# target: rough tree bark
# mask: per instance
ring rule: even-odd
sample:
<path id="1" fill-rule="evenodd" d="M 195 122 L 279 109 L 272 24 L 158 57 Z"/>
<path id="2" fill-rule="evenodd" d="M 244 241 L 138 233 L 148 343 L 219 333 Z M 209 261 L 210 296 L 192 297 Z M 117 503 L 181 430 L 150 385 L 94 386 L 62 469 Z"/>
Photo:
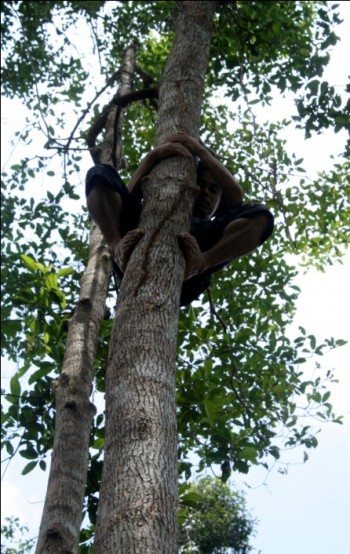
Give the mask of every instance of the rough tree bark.
<path id="1" fill-rule="evenodd" d="M 53 385 L 56 403 L 56 417 L 54 442 L 49 479 L 36 550 L 36 554 L 75 554 L 78 550 L 79 539 L 88 464 L 89 440 L 92 420 L 96 410 L 89 399 L 93 382 L 96 353 L 101 324 L 105 310 L 105 304 L 111 272 L 109 253 L 98 226 L 93 225 L 91 232 L 88 264 L 81 281 L 80 299 L 69 325 L 65 354 L 61 375 Z M 120 76 L 120 86 L 118 91 L 121 95 L 129 93 L 134 76 L 135 58 L 134 46 L 125 51 Z M 104 163 L 111 163 L 114 132 L 114 108 L 110 111 L 105 127 L 104 141 L 99 153 L 100 161 Z M 120 161 L 121 154 L 119 148 L 115 158 Z M 122 129 L 122 113 L 119 128 Z"/>
<path id="2" fill-rule="evenodd" d="M 194 162 L 183 158 L 169 158 L 156 165 L 143 188 L 145 202 L 139 227 L 146 232 L 130 259 L 120 292 L 110 348 L 106 388 L 106 432 L 105 455 L 94 549 L 95 554 L 174 553 L 178 551 L 177 534 L 177 450 L 175 384 L 175 355 L 180 291 L 185 263 L 178 245 L 177 234 L 188 229 L 196 191 Z M 204 81 L 208 60 L 212 18 L 217 2 L 205 1 L 183 1 L 177 3 L 179 10 L 175 33 L 175 42 L 161 80 L 156 140 L 158 144 L 169 134 L 181 130 L 198 137 Z"/>

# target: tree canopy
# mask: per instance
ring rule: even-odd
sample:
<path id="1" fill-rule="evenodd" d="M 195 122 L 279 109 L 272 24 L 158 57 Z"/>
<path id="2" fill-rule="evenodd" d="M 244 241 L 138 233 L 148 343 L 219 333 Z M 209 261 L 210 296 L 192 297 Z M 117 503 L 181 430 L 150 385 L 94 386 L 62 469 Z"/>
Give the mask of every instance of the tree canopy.
<path id="1" fill-rule="evenodd" d="M 293 317 L 299 290 L 293 283 L 299 264 L 321 268 L 339 259 L 349 242 L 349 164 L 340 156 L 329 173 L 320 172 L 316 180 L 309 180 L 302 163 L 288 148 L 280 132 L 287 127 L 304 129 L 306 139 L 331 127 L 336 133 L 348 125 L 348 109 L 340 91 L 322 78 L 333 45 L 337 43 L 336 26 L 340 22 L 335 3 L 284 1 L 222 1 L 215 17 L 200 136 L 240 180 L 247 200 L 263 201 L 274 213 L 277 222 L 274 236 L 262 250 L 235 262 L 215 277 L 210 292 L 180 313 L 177 362 L 179 457 L 179 474 L 188 479 L 191 473 L 190 451 L 199 455 L 199 469 L 226 461 L 233 470 L 247 473 L 252 463 L 269 466 L 281 457 L 281 449 L 299 446 L 305 451 L 318 445 L 312 430 L 299 416 L 309 412 L 326 421 L 340 421 L 332 409 L 326 384 L 334 377 L 321 369 L 315 376 L 304 375 L 303 366 L 307 358 L 344 344 L 329 336 L 321 343 L 304 329 L 292 340 L 285 332 Z M 91 162 L 88 147 L 93 127 L 114 95 L 123 50 L 134 42 L 138 68 L 135 91 L 157 84 L 172 45 L 176 2 L 35 1 L 2 2 L 3 94 L 26 107 L 26 127 L 15 134 L 21 146 L 21 157 L 3 171 L 2 213 L 3 293 L 2 353 L 18 367 L 11 380 L 3 412 L 3 445 L 10 458 L 18 451 L 28 462 L 23 473 L 29 473 L 37 464 L 45 471 L 47 455 L 52 447 L 54 407 L 50 384 L 61 368 L 65 346 L 66 325 L 77 302 L 80 277 L 87 259 L 88 220 L 81 183 Z M 154 142 L 155 107 L 150 99 L 129 104 L 124 130 L 122 175 L 127 180 Z M 93 426 L 86 509 L 94 524 L 104 439 L 104 414 L 100 409 Z M 262 121 L 255 113 L 263 107 L 268 115 L 275 94 L 293 95 L 295 111 L 282 121 Z M 104 377 L 112 319 L 104 320 L 96 361 L 94 392 L 104 392 Z M 113 313 L 116 289 L 112 284 L 108 304 Z"/>
<path id="2" fill-rule="evenodd" d="M 186 496 L 188 500 L 193 502 L 194 507 L 189 508 L 181 522 L 180 529 L 180 550 L 181 554 L 197 552 L 201 554 L 220 554 L 229 551 L 233 554 L 248 554 L 252 549 L 250 543 L 251 537 L 254 533 L 256 522 L 246 511 L 245 500 L 241 493 L 232 490 L 229 486 L 218 479 L 214 479 L 207 476 L 199 481 L 194 483 L 190 486 Z"/>
<path id="3" fill-rule="evenodd" d="M 34 539 L 28 539 L 26 535 L 28 528 L 20 525 L 18 518 L 8 517 L 5 520 L 5 524 L 1 526 L 1 537 L 2 535 L 1 551 L 5 554 L 23 554 L 30 553 L 32 550 Z"/>

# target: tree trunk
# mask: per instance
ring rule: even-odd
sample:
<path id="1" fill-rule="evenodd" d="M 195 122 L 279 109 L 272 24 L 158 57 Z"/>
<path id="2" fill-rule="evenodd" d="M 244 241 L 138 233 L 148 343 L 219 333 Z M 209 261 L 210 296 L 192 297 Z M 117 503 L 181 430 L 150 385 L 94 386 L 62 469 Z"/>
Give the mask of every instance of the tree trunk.
<path id="1" fill-rule="evenodd" d="M 81 281 L 80 299 L 69 325 L 65 355 L 61 375 L 53 385 L 56 402 L 56 418 L 54 444 L 48 485 L 36 551 L 36 554 L 75 554 L 78 550 L 88 463 L 89 442 L 92 420 L 96 410 L 89 400 L 93 381 L 97 346 L 103 317 L 111 270 L 109 253 L 98 226 L 93 225 L 90 237 L 90 245 L 88 265 Z M 121 75 L 121 85 L 118 90 L 121 95 L 130 92 L 134 73 L 134 46 L 125 50 Z M 109 115 L 106 125 L 104 142 L 100 154 L 100 162 L 111 163 L 114 131 L 114 110 Z M 120 139 L 115 157 L 120 161 Z M 122 113 L 119 128 L 122 129 Z"/>
<path id="2" fill-rule="evenodd" d="M 144 186 L 145 203 L 139 227 L 146 232 L 130 259 L 121 288 L 110 348 L 106 387 L 106 432 L 105 455 L 95 540 L 94 554 L 173 553 L 178 552 L 177 533 L 177 460 L 175 356 L 180 292 L 185 262 L 178 246 L 177 234 L 188 229 L 196 190 L 194 162 L 183 158 L 169 158 L 156 165 Z M 204 81 L 208 58 L 212 15 L 217 3 L 206 1 L 177 2 L 179 9 L 174 46 L 161 80 L 157 140 L 158 144 L 170 133 L 181 130 L 198 137 Z"/>

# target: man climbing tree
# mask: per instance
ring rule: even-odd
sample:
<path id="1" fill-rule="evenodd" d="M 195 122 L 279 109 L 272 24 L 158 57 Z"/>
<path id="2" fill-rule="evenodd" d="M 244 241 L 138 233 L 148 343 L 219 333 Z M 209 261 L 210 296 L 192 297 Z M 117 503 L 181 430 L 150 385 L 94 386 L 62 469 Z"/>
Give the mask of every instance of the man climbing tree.
<path id="1" fill-rule="evenodd" d="M 156 163 L 164 158 L 178 155 L 190 158 L 191 154 L 198 158 L 197 173 L 198 196 L 195 202 L 191 219 L 190 233 L 178 234 L 186 261 L 186 265 L 180 300 L 180 305 L 187 305 L 199 296 L 210 284 L 210 276 L 231 261 L 251 252 L 271 235 L 273 227 L 273 215 L 265 207 L 257 204 L 242 206 L 242 189 L 226 168 L 203 146 L 195 139 L 182 133 L 176 133 L 166 139 L 166 143 L 153 150 L 143 161 L 126 188 L 119 175 L 110 165 L 96 165 L 88 172 L 86 190 L 89 211 L 100 228 L 109 246 L 117 273 L 122 277 L 132 251 L 144 234 L 139 225 L 142 202 L 141 182 L 147 183 L 146 177 Z"/>
<path id="2" fill-rule="evenodd" d="M 292 186 L 289 181 L 301 168 L 301 160 L 287 152 L 279 133 L 289 122 L 257 122 L 253 105 L 270 103 L 270 90 L 297 95 L 297 122 L 308 134 L 330 126 L 343 128 L 342 100 L 329 83 L 320 81 L 330 48 L 338 40 L 332 29 L 337 21 L 336 11 L 323 2 L 160 2 L 3 2 L 4 90 L 10 97 L 17 96 L 30 110 L 31 123 L 20 136 L 26 146 L 40 124 L 46 148 L 40 153 L 35 134 L 35 154 L 13 164 L 5 177 L 4 213 L 5 245 L 5 352 L 18 367 L 9 384 L 9 406 L 4 415 L 5 447 L 11 459 L 17 449 L 28 461 L 24 471 L 46 466 L 46 458 L 52 450 L 50 477 L 36 552 L 77 552 L 82 513 L 90 515 L 80 541 L 90 545 L 95 539 L 94 552 L 176 552 L 178 472 L 188 480 L 191 473 L 190 451 L 199 455 L 199 469 L 219 465 L 225 478 L 233 471 L 247 472 L 252 464 L 272 465 L 288 447 L 315 448 L 317 440 L 299 417 L 313 401 L 325 420 L 336 420 L 323 380 L 301 374 L 306 351 L 316 355 L 338 343 L 332 339 L 321 345 L 303 330 L 294 342 L 285 332 L 293 317 L 297 292 L 292 282 L 297 270 L 285 254 L 302 252 L 307 264 L 324 265 L 340 256 L 338 247 L 349 240 L 343 212 L 345 165 L 314 181 L 302 179 Z M 111 176 L 102 182 L 98 168 L 88 176 L 89 208 L 103 229 L 105 220 L 93 211 L 97 206 L 111 223 L 103 230 L 122 275 L 114 325 L 104 319 L 106 296 L 113 312 L 116 291 L 107 285 L 111 272 L 110 253 L 95 223 L 92 227 L 89 256 L 86 247 L 86 216 L 80 196 L 91 156 L 95 164 L 109 164 Z M 135 222 L 124 225 L 126 187 L 114 191 L 115 168 L 126 182 L 149 150 L 151 162 L 140 185 L 142 211 L 138 197 Z M 199 303 L 179 312 L 180 303 L 186 304 L 207 287 L 211 273 L 234 258 L 234 265 L 212 275 L 211 293 L 200 296 Z M 28 194 L 40 173 L 48 190 L 39 203 Z M 271 240 L 250 256 L 241 256 L 267 238 L 272 228 L 272 216 L 262 206 L 267 205 L 279 221 Z M 200 243 L 205 226 L 218 231 L 214 243 Z M 61 180 L 52 166 L 51 152 L 62 157 Z M 106 395 L 106 404 L 95 417 L 96 391 Z M 117 115 L 136 91 L 135 103 L 129 103 L 125 126 Z M 200 280 L 184 300 L 183 290 L 194 278 Z M 243 187 L 245 202 L 259 202 L 259 208 L 241 207 Z M 103 197 L 114 204 L 112 211 L 98 205 Z M 212 103 L 217 92 L 229 98 L 229 102 Z M 217 153 L 218 161 L 198 139 L 199 135 Z M 84 42 L 77 47 L 74 39 L 83 27 Z M 72 129 L 67 127 L 72 107 L 76 115 Z M 150 104 L 144 92 L 153 89 Z M 245 242 L 232 239 L 241 232 Z M 176 340 L 178 369 L 175 374 Z M 64 206 L 69 198 L 69 215 Z"/>
<path id="3" fill-rule="evenodd" d="M 191 156 L 171 156 L 160 161 L 153 168 L 142 188 L 144 203 L 139 224 L 144 235 L 131 254 L 122 283 L 110 346 L 106 383 L 106 443 L 95 539 L 95 553 L 122 551 L 125 544 L 132 552 L 141 546 L 144 552 L 177 552 L 177 458 L 175 357 L 180 293 L 185 263 L 178 244 L 178 235 L 188 230 L 193 205 L 197 192 L 195 163 Z M 212 18 L 218 2 L 185 2 L 178 3 L 174 46 L 165 66 L 159 89 L 159 106 L 156 130 L 156 147 L 168 142 L 167 137 L 181 130 L 192 136 L 198 136 L 205 76 L 208 60 Z M 192 56 L 193 48 L 197 53 L 196 59 Z M 159 155 L 160 150 L 149 156 Z"/>

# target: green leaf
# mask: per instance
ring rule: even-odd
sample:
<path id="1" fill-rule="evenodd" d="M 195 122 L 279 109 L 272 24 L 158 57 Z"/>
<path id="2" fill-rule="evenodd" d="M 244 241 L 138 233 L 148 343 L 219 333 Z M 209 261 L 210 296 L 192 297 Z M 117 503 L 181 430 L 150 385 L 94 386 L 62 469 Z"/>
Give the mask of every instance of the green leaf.
<path id="1" fill-rule="evenodd" d="M 279 459 L 280 457 L 280 450 L 277 446 L 273 446 L 269 449 L 269 453 L 276 459 Z"/>
<path id="2" fill-rule="evenodd" d="M 26 475 L 32 471 L 37 465 L 37 461 L 31 461 L 33 462 L 29 462 L 24 468 L 21 473 L 22 475 Z"/>
<path id="3" fill-rule="evenodd" d="M 21 254 L 21 258 L 28 269 L 33 272 L 37 270 L 38 268 L 37 263 L 34 259 L 27 255 Z"/>
<path id="4" fill-rule="evenodd" d="M 45 282 L 44 280 L 46 286 L 49 290 L 53 289 L 57 289 L 58 283 L 58 275 L 51 273 L 47 275 L 46 274 L 45 280 Z"/>
<path id="5" fill-rule="evenodd" d="M 307 85 L 313 95 L 316 95 L 318 92 L 319 87 L 320 83 L 319 80 L 313 80 Z"/>
<path id="6" fill-rule="evenodd" d="M 314 335 L 310 335 L 309 337 L 310 341 L 310 346 L 312 350 L 315 350 L 316 346 L 316 337 Z"/>
<path id="7" fill-rule="evenodd" d="M 178 522 L 180 528 L 185 522 L 187 517 L 188 509 L 185 507 L 180 507 L 178 511 Z"/>
<path id="8" fill-rule="evenodd" d="M 13 455 L 14 451 L 14 449 L 12 443 L 9 441 L 5 441 L 3 444 L 4 447 L 5 445 L 8 454 L 11 456 Z"/>
<path id="9" fill-rule="evenodd" d="M 40 460 L 39 463 L 39 467 L 44 471 L 46 471 L 46 464 L 45 460 Z"/>
<path id="10" fill-rule="evenodd" d="M 190 492 L 180 497 L 182 498 L 181 499 L 181 504 L 187 506 L 194 508 L 197 508 L 199 503 L 201 499 L 201 497 L 198 493 L 194 492 Z"/>
<path id="11" fill-rule="evenodd" d="M 46 362 L 48 363 L 43 364 L 45 363 L 40 364 L 44 367 L 41 367 L 30 376 L 27 383 L 31 384 L 35 383 L 35 382 L 49 374 L 54 368 L 53 369 L 53 364 Z"/>
<path id="12" fill-rule="evenodd" d="M 11 394 L 17 397 L 20 397 L 21 393 L 21 387 L 19 379 L 17 374 L 16 374 L 11 378 L 10 383 L 10 388 Z"/>
<path id="13" fill-rule="evenodd" d="M 240 458 L 248 460 L 254 463 L 256 463 L 258 454 L 257 449 L 253 446 L 248 446 L 243 448 L 239 454 Z"/>
<path id="14" fill-rule="evenodd" d="M 62 268 L 57 272 L 57 276 L 59 277 L 62 276 L 66 276 L 70 274 L 74 273 L 74 269 L 70 267 L 64 267 L 66 268 Z"/>
<path id="15" fill-rule="evenodd" d="M 329 391 L 327 391 L 322 397 L 322 403 L 328 402 L 327 401 L 330 397 L 331 396 L 331 392 Z"/>
<path id="16" fill-rule="evenodd" d="M 23 458 L 34 460 L 32 459 L 37 459 L 38 455 L 37 451 L 35 450 L 31 444 L 29 444 L 25 450 L 20 450 L 20 453 Z"/>
<path id="17" fill-rule="evenodd" d="M 211 423 L 214 423 L 216 417 L 218 406 L 206 398 L 203 401 L 204 408 L 208 418 Z"/>

